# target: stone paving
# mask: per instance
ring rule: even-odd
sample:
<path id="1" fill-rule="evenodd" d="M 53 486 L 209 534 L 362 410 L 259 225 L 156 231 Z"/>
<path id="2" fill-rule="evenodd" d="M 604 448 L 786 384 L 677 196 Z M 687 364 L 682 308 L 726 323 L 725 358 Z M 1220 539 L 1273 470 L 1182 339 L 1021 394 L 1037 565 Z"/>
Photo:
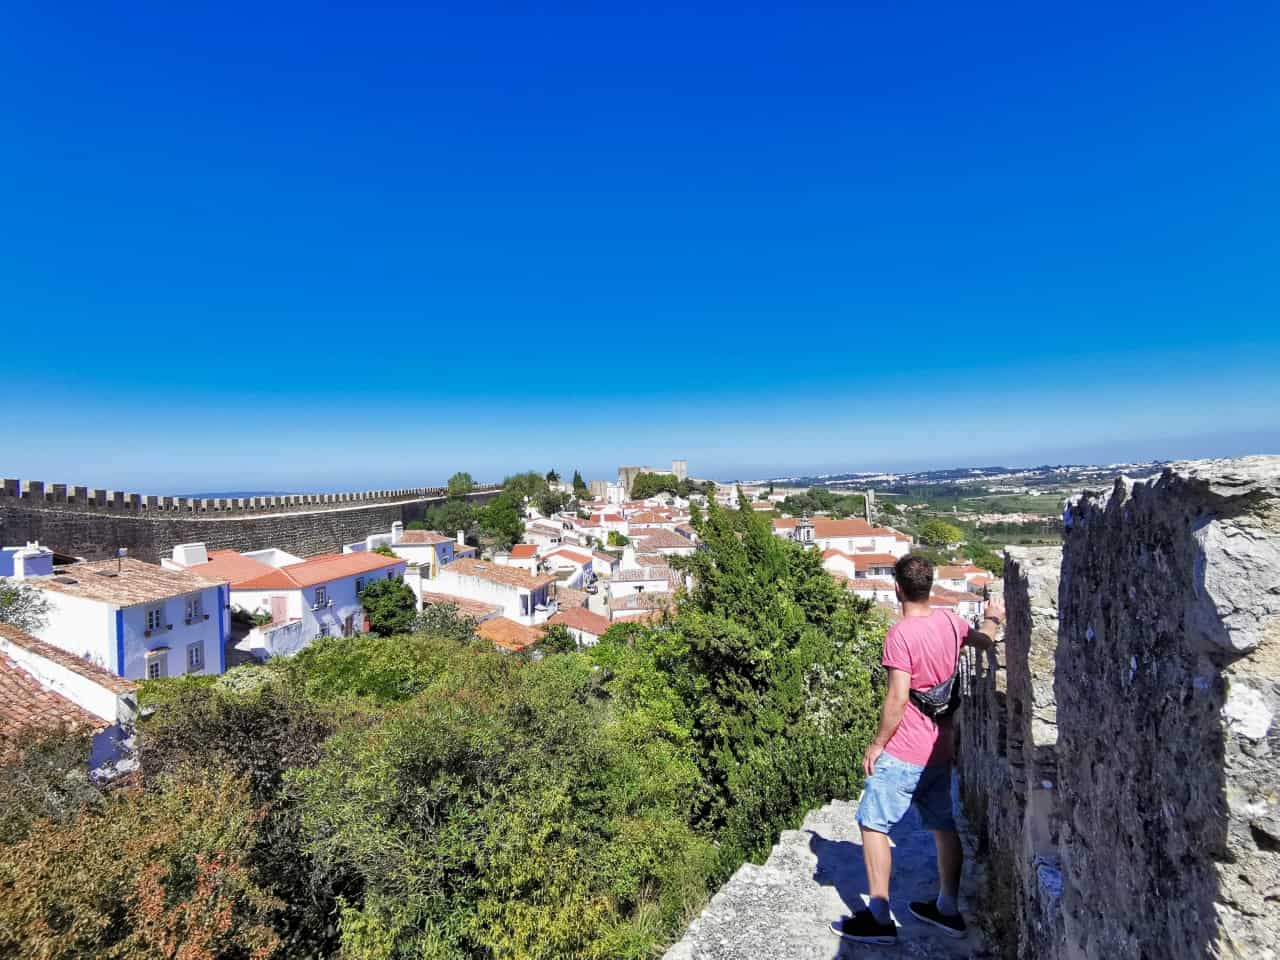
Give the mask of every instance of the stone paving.
<path id="1" fill-rule="evenodd" d="M 679 942 L 669 949 L 663 960 L 843 960 L 879 956 L 905 957 L 914 960 L 956 960 L 960 958 L 991 958 L 995 955 L 973 923 L 971 907 L 982 877 L 968 850 L 961 903 L 971 929 L 965 940 L 953 939 L 912 917 L 907 903 L 936 895 L 937 885 L 933 838 L 921 828 L 914 810 L 893 832 L 894 864 L 891 909 L 899 929 L 899 942 L 891 947 L 844 942 L 829 929 L 830 922 L 865 905 L 867 888 L 854 802 L 836 801 L 809 813 L 800 829 L 783 832 L 764 865 L 744 864 L 715 896 Z"/>

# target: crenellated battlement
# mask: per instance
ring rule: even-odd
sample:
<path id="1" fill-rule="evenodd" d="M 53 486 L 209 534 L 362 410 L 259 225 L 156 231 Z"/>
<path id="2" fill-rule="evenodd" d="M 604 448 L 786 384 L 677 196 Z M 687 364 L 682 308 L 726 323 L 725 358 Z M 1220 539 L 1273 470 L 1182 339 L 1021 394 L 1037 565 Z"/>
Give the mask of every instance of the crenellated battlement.
<path id="1" fill-rule="evenodd" d="M 27 507 L 161 518 L 189 518 L 195 516 L 214 518 L 347 509 L 443 499 L 448 493 L 445 487 L 404 488 L 338 493 L 322 493 L 226 498 L 196 498 L 150 495 L 61 483 L 6 478 L 0 481 L 0 501 L 16 501 Z M 496 484 L 476 485 L 471 495 L 482 499 L 502 488 Z"/>

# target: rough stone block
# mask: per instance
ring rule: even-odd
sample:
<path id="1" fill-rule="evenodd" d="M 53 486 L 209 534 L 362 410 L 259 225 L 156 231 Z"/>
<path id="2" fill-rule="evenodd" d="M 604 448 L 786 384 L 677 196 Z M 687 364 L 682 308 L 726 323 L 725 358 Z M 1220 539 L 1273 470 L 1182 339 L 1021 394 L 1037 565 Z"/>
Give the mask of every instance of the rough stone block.
<path id="1" fill-rule="evenodd" d="M 1280 768 L 1275 717 L 1280 708 L 1280 456 L 1178 464 L 1151 482 L 1118 481 L 1109 495 L 1085 494 L 1067 509 L 1057 656 L 1058 759 L 1063 815 L 1061 849 L 1067 946 L 1081 956 L 1125 959 L 1280 956 L 1280 839 L 1274 829 L 1280 809 Z"/>

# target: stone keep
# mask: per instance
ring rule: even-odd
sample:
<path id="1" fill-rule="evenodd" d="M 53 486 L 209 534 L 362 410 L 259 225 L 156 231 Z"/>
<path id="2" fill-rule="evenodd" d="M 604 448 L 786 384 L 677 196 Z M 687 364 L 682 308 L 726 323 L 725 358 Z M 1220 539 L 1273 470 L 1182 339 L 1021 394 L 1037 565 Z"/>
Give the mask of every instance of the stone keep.
<path id="1" fill-rule="evenodd" d="M 1178 464 L 1151 482 L 1118 481 L 1109 495 L 1085 494 L 1067 506 L 1060 594 L 1060 636 L 1056 651 L 1057 739 L 1063 892 L 1064 956 L 1108 959 L 1280 958 L 1280 762 L 1275 721 L 1280 695 L 1280 456 Z"/>

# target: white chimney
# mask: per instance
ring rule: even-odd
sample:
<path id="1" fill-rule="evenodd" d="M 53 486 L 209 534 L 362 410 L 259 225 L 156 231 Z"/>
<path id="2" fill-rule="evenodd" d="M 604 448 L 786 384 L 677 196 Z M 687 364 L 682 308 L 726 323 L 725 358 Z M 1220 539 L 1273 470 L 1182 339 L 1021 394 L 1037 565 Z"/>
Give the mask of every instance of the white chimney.
<path id="1" fill-rule="evenodd" d="M 637 561 L 636 552 L 633 546 L 628 545 L 623 547 L 621 564 L 621 568 L 626 569 L 633 569 L 637 567 Z"/>
<path id="2" fill-rule="evenodd" d="M 466 546 L 465 534 L 465 530 L 459 529 L 456 535 L 456 541 L 459 546 Z"/>
<path id="3" fill-rule="evenodd" d="M 176 545 L 172 551 L 172 560 L 182 567 L 188 567 L 209 562 L 209 558 L 205 544 L 201 542 Z"/>
<path id="4" fill-rule="evenodd" d="M 391 543 L 394 545 L 399 543 L 403 540 L 404 525 L 402 521 L 394 521 L 391 527 Z"/>

